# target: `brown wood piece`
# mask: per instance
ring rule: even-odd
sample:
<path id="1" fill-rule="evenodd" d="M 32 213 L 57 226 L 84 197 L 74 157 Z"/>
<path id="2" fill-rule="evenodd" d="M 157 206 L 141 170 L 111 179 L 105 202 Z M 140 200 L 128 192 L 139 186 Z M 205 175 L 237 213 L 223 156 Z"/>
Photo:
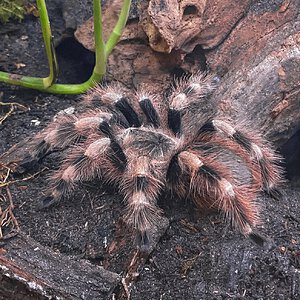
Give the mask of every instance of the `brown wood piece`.
<path id="1" fill-rule="evenodd" d="M 29 237 L 19 234 L 18 236 L 5 241 L 5 245 L 1 248 L 0 255 L 0 299 L 86 299 L 107 299 L 121 279 L 119 275 L 108 271 L 101 267 L 93 265 L 87 261 L 66 256 L 55 252 L 41 245 Z"/>

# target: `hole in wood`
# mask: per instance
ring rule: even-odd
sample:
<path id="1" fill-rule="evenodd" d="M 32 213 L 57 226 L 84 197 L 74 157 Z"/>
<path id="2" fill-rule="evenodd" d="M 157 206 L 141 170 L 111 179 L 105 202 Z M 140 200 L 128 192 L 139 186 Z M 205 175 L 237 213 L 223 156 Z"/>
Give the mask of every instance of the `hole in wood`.
<path id="1" fill-rule="evenodd" d="M 198 11 L 197 7 L 194 5 L 189 5 L 185 7 L 183 14 L 185 16 L 192 15 L 196 15 Z"/>

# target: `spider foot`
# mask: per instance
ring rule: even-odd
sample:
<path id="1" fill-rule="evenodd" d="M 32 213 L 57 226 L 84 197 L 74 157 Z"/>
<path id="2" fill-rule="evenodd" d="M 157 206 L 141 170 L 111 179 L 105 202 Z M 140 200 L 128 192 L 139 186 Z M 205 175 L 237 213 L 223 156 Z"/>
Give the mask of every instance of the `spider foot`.
<path id="1" fill-rule="evenodd" d="M 265 237 L 260 234 L 256 232 L 252 232 L 249 234 L 249 238 L 258 245 L 262 247 L 263 247 L 265 243 L 268 240 Z"/>
<path id="2" fill-rule="evenodd" d="M 20 175 L 26 173 L 35 169 L 38 167 L 40 160 L 32 157 L 28 155 L 17 165 L 14 171 L 15 174 Z"/>
<path id="3" fill-rule="evenodd" d="M 140 252 L 144 253 L 148 253 L 151 247 L 150 248 L 151 243 L 151 239 L 150 238 L 148 232 L 144 232 L 138 231 L 136 235 L 135 242 L 136 245 Z"/>
<path id="4" fill-rule="evenodd" d="M 267 194 L 274 199 L 278 201 L 282 199 L 283 195 L 281 191 L 280 190 L 276 188 L 272 188 L 272 189 L 266 191 Z"/>
<path id="5" fill-rule="evenodd" d="M 256 231 L 252 231 L 249 235 L 249 238 L 256 244 L 261 247 L 266 248 L 270 250 L 274 248 L 275 246 L 275 245 L 271 238 L 267 236 L 265 236 L 260 233 Z"/>
<path id="6" fill-rule="evenodd" d="M 58 201 L 59 200 L 54 197 L 50 195 L 49 195 L 45 197 L 41 199 L 40 199 L 38 207 L 39 209 L 40 210 L 50 207 L 53 205 L 58 202 Z"/>

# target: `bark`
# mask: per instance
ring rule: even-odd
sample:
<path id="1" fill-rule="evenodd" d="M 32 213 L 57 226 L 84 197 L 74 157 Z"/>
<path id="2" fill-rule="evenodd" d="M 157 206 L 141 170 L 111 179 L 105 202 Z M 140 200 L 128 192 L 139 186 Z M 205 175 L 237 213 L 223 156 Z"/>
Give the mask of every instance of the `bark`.
<path id="1" fill-rule="evenodd" d="M 19 235 L 6 241 L 4 246 L 0 250 L 0 299 L 76 299 L 107 299 L 120 280 L 119 275 L 108 271 L 101 267 L 93 265 L 86 261 L 73 259 L 44 247 L 29 237 Z"/>
<path id="2" fill-rule="evenodd" d="M 289 138 L 300 128 L 300 75 L 300 16 L 299 12 L 300 6 L 298 1 L 290 2 L 284 1 L 276 10 L 256 11 L 253 7 L 242 21 L 232 31 L 226 40 L 218 47 L 207 53 L 207 61 L 212 70 L 224 75 L 220 86 L 215 95 L 221 112 L 226 115 L 230 115 L 235 118 L 242 118 L 246 114 L 264 134 L 278 146 L 282 145 Z"/>
<path id="3" fill-rule="evenodd" d="M 31 238 L 21 233 L 17 235 L 10 238 L 7 236 L 5 240 L 0 240 L 0 299 L 29 300 L 35 299 L 39 300 L 50 299 L 108 299 L 124 297 L 127 298 L 129 292 L 129 288 L 138 277 L 139 273 L 142 268 L 161 237 L 170 224 L 167 218 L 162 217 L 157 229 L 151 232 L 151 241 L 146 251 L 137 251 L 133 242 L 132 236 L 128 234 L 127 229 L 122 226 L 117 228 L 113 241 L 108 245 L 106 255 L 107 259 L 103 263 L 104 266 L 114 265 L 115 269 L 121 269 L 123 276 L 121 282 L 121 276 L 114 272 L 109 271 L 102 267 L 91 263 L 79 257 L 71 257 L 55 252 L 49 248 L 42 245 Z M 94 249 L 92 245 L 85 253 L 85 258 L 89 258 L 93 261 L 101 253 L 101 249 Z"/>

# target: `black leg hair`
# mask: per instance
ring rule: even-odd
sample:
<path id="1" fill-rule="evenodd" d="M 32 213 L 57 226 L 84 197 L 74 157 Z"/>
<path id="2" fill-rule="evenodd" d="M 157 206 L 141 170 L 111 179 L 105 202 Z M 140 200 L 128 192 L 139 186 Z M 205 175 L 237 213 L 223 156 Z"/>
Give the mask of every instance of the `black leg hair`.
<path id="1" fill-rule="evenodd" d="M 143 97 L 139 99 L 139 104 L 142 110 L 146 116 L 148 121 L 149 122 L 156 128 L 158 128 L 160 125 L 160 119 L 158 114 L 152 102 L 150 97 Z"/>
<path id="2" fill-rule="evenodd" d="M 27 171 L 27 172 L 35 169 L 43 158 L 49 153 L 50 145 L 47 143 L 42 139 L 38 141 L 36 138 L 35 143 L 35 144 L 29 146 L 30 151 L 29 151 L 18 165 L 15 170 L 15 173 L 20 174 L 21 174 Z"/>
<path id="3" fill-rule="evenodd" d="M 127 123 L 131 126 L 136 127 L 141 127 L 141 122 L 133 106 L 132 101 L 130 101 L 131 96 L 127 94 L 122 86 L 118 84 L 115 84 L 110 86 L 104 87 L 100 85 L 97 86 L 93 89 L 85 96 L 83 100 L 83 104 L 88 106 L 97 108 L 106 109 L 111 112 L 119 111 L 125 118 Z"/>
<path id="4" fill-rule="evenodd" d="M 169 128 L 173 131 L 174 134 L 179 135 L 180 135 L 181 131 L 181 114 L 180 110 L 176 110 L 176 109 L 169 108 L 168 113 L 168 124 Z"/>
<path id="5" fill-rule="evenodd" d="M 127 159 L 125 154 L 122 149 L 120 145 L 115 139 L 111 139 L 111 152 L 109 153 L 109 157 L 114 166 L 120 170 L 120 171 L 124 171 L 127 165 Z"/>
<path id="6" fill-rule="evenodd" d="M 166 176 L 168 183 L 172 186 L 176 185 L 179 181 L 182 174 L 182 171 L 179 165 L 178 158 L 178 154 L 175 154 L 171 159 L 167 170 L 167 174 Z"/>
<path id="7" fill-rule="evenodd" d="M 128 100 L 128 97 L 122 97 L 116 101 L 115 105 L 118 110 L 124 115 L 130 126 L 136 127 L 140 127 L 141 125 L 137 114 L 134 110 L 130 104 Z"/>

